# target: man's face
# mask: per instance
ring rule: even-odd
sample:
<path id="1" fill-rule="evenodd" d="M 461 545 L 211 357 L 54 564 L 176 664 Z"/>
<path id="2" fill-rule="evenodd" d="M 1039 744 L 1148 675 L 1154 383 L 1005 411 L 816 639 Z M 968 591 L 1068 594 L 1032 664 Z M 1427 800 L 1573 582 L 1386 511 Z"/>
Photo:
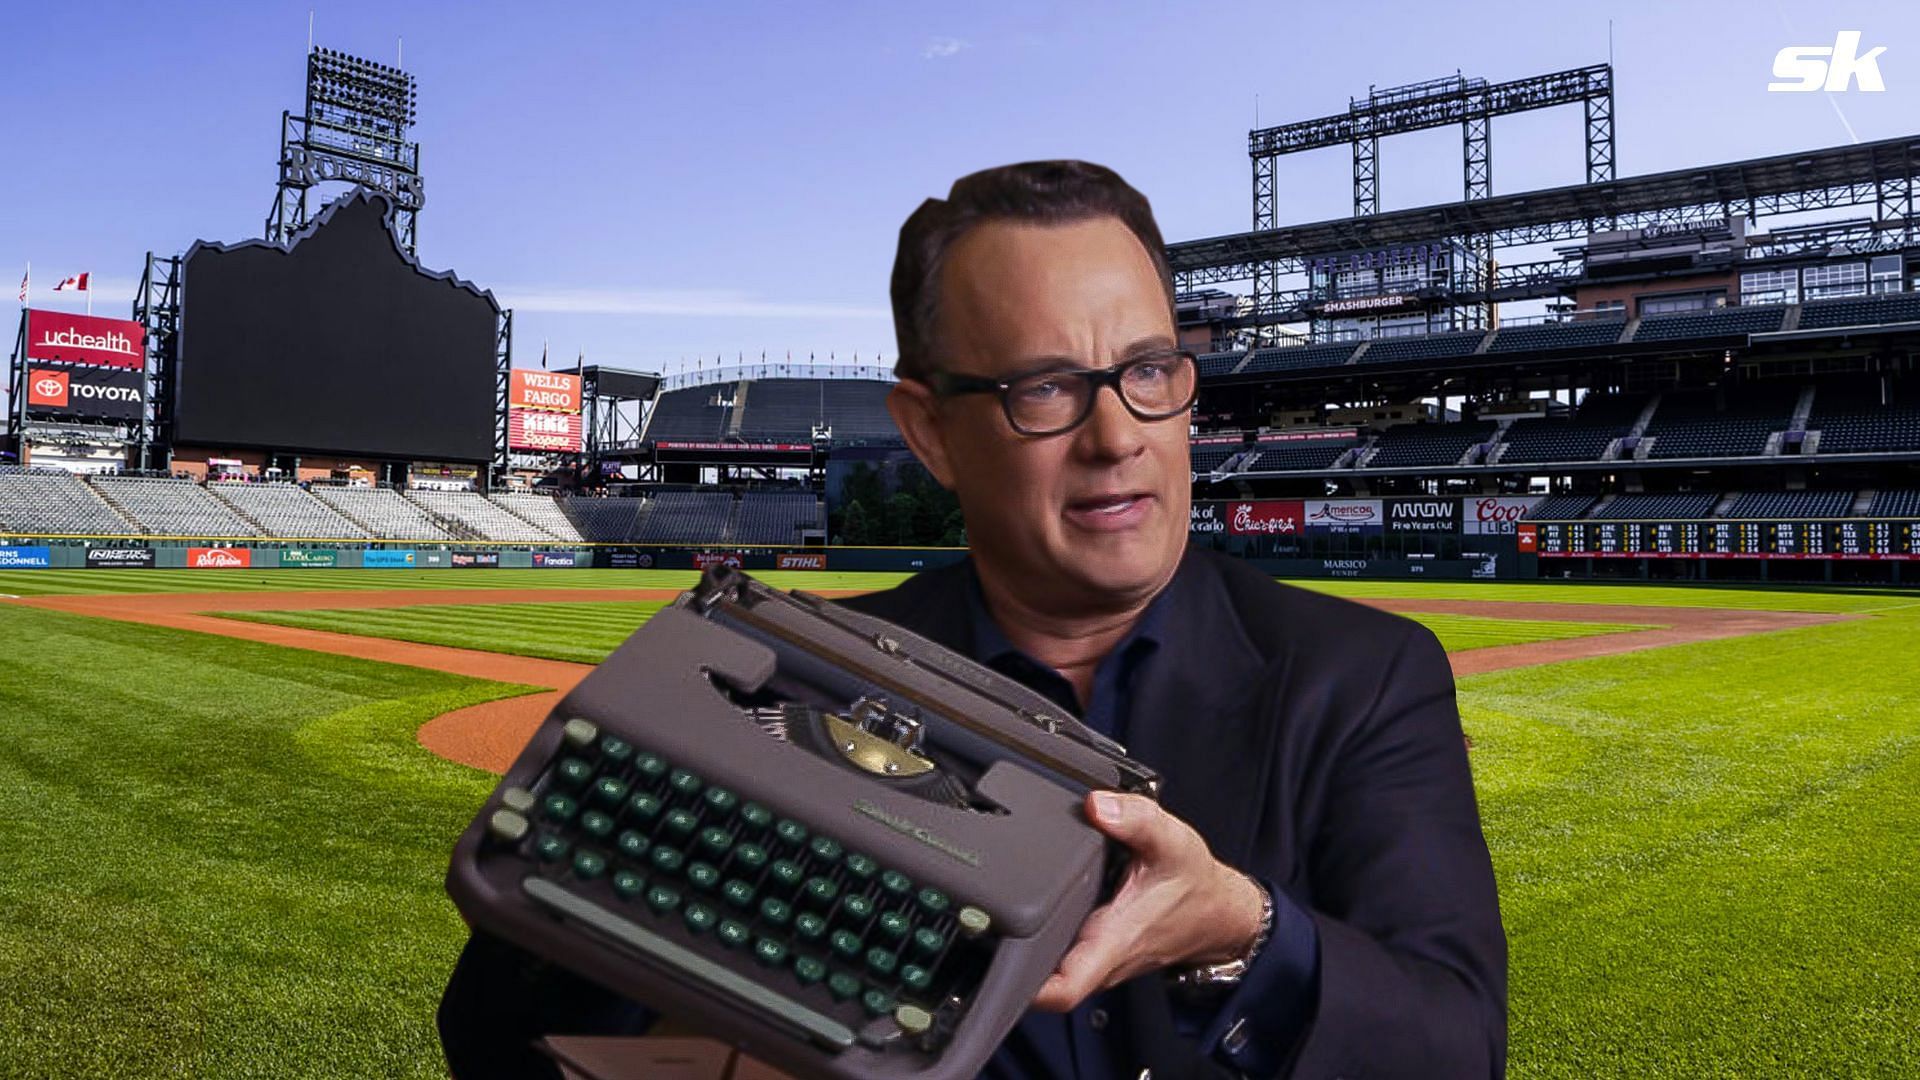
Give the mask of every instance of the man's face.
<path id="1" fill-rule="evenodd" d="M 923 384 L 908 382 L 895 391 L 889 406 L 923 462 L 961 501 L 973 554 L 984 572 L 1019 589 L 1024 603 L 1060 614 L 1112 608 L 1144 600 L 1171 578 L 1187 542 L 1190 484 L 1187 414 L 1156 422 L 1136 420 L 1110 387 L 1099 390 L 1092 413 L 1081 426 L 1058 436 L 1029 437 L 1013 431 L 995 394 L 968 394 L 935 400 Z M 1000 379 L 1045 368 L 1108 368 L 1145 351 L 1172 349 L 1176 341 L 1168 304 L 1152 262 L 1138 239 L 1117 219 L 1101 218 L 1057 227 L 990 222 L 971 229 L 950 250 L 939 284 L 936 361 L 942 371 Z"/>

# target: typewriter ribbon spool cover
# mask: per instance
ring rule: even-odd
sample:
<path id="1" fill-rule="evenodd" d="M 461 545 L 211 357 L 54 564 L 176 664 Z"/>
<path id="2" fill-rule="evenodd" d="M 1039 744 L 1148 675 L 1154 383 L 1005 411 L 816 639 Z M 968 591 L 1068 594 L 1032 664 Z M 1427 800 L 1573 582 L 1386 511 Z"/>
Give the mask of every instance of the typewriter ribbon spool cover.
<path id="1" fill-rule="evenodd" d="M 637 631 L 554 708 L 457 843 L 446 883 L 457 908 L 474 925 L 800 1077 L 973 1077 L 1023 1013 L 1098 901 L 1120 852 L 1083 818 L 1084 793 L 1098 787 L 1155 795 L 1158 777 L 1040 695 L 957 654 L 884 622 L 810 596 L 777 591 L 721 566 Z"/>

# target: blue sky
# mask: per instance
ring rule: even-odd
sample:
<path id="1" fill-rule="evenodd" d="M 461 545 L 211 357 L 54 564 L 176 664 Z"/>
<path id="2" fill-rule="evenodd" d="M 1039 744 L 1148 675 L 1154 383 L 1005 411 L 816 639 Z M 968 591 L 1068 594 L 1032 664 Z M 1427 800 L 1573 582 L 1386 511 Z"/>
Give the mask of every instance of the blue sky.
<path id="1" fill-rule="evenodd" d="M 1150 197 L 1169 241 L 1244 230 L 1251 221 L 1246 135 L 1256 113 L 1265 125 L 1343 111 L 1351 94 L 1461 72 L 1498 81 L 1606 60 L 1612 18 L 1621 176 L 1915 133 L 1920 93 L 1920 7 L 1880 3 L 1322 4 L 410 4 L 306 2 L 13 5 L 0 49 L 0 114 L 11 166 L 0 172 L 0 267 L 8 306 L 29 258 L 40 305 L 79 308 L 50 285 L 80 269 L 97 276 L 96 313 L 125 313 L 146 251 L 182 252 L 196 237 L 232 241 L 259 235 L 273 196 L 280 110 L 300 108 L 310 10 L 317 44 L 393 63 L 399 39 L 420 86 L 418 127 L 427 194 L 419 230 L 422 261 L 487 286 L 516 312 L 516 362 L 536 365 L 543 339 L 557 357 L 672 372 L 699 355 L 893 357 L 886 287 L 899 224 L 917 204 L 975 168 L 1041 157 L 1079 157 L 1113 166 Z M 1583 173 L 1580 111 L 1567 107 L 1494 122 L 1494 186 L 1497 194 L 1580 181 Z M 1830 43 L 1838 29 L 1861 29 L 1865 47 L 1881 46 L 1885 93 L 1767 94 L 1773 55 L 1785 45 Z M 1450 128 L 1390 139 L 1382 150 L 1383 205 L 1392 209 L 1460 197 L 1459 132 Z M 1315 221 L 1350 213 L 1349 161 L 1343 148 L 1283 159 L 1279 173 L 1283 221 Z"/>

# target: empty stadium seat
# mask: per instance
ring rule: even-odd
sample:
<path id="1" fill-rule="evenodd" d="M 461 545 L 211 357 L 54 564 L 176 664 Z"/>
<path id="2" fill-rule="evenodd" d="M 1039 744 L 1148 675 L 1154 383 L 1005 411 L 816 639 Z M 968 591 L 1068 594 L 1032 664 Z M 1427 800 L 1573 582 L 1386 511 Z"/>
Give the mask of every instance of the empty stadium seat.
<path id="1" fill-rule="evenodd" d="M 679 389 L 662 393 L 653 406 L 645 434 L 646 441 L 714 441 L 724 438 L 733 411 L 731 405 L 716 403 L 723 401 L 733 401 L 736 383 L 728 382 Z"/>
<path id="2" fill-rule="evenodd" d="M 1693 338 L 1718 338 L 1776 331 L 1780 329 L 1787 310 L 1785 305 L 1745 306 L 1645 315 L 1642 319 L 1633 339 L 1636 343 L 1658 341 L 1675 341 Z"/>
<path id="3" fill-rule="evenodd" d="M 1920 517 L 1920 489 L 1905 489 L 1901 490 L 1884 490 L 1876 492 L 1868 511 L 1869 516 L 1902 517 Z"/>
<path id="4" fill-rule="evenodd" d="M 1583 516 L 1597 500 L 1597 496 L 1570 494 L 1547 497 L 1536 504 L 1522 516 L 1527 520 L 1552 521 L 1576 520 Z"/>
<path id="5" fill-rule="evenodd" d="M 1339 343 L 1262 348 L 1255 350 L 1245 366 L 1239 373 L 1243 375 L 1339 365 L 1346 363 L 1359 345 L 1355 341 Z"/>
<path id="6" fill-rule="evenodd" d="M 1571 322 L 1545 323 L 1500 328 L 1486 351 L 1490 353 L 1505 353 L 1531 351 L 1543 352 L 1563 349 L 1602 346 L 1616 343 L 1624 330 L 1626 319 L 1621 318 L 1584 320 Z"/>
<path id="7" fill-rule="evenodd" d="M 267 536 L 316 539 L 365 538 L 368 533 L 337 511 L 295 484 L 272 482 L 232 482 L 212 481 L 207 484 L 208 492 L 260 527 Z"/>
<path id="8" fill-rule="evenodd" d="M 1426 423 L 1404 424 L 1389 428 L 1379 436 L 1374 453 L 1364 461 L 1364 468 L 1454 465 L 1472 448 L 1492 438 L 1498 427 L 1492 420 L 1452 423 Z"/>
<path id="9" fill-rule="evenodd" d="M 1227 460 L 1249 448 L 1242 442 L 1195 444 L 1190 446 L 1191 471 L 1195 473 L 1207 473 L 1223 465 Z"/>
<path id="10" fill-rule="evenodd" d="M 649 511 L 648 499 L 629 497 L 600 497 L 575 495 L 567 498 L 564 504 L 565 512 L 576 527 L 582 538 L 590 542 L 615 543 L 634 542 L 640 534 L 640 526 Z"/>
<path id="11" fill-rule="evenodd" d="M 1802 305 L 1799 330 L 1878 325 L 1920 321 L 1920 293 L 1896 293 L 1877 296 L 1808 301 Z"/>
<path id="12" fill-rule="evenodd" d="M 14 532 L 53 535 L 131 535 L 141 532 L 139 526 L 115 510 L 77 475 L 62 471 L 0 466 L 0 527 Z"/>
<path id="13" fill-rule="evenodd" d="M 1261 442 L 1259 456 L 1247 467 L 1247 471 L 1322 470 L 1334 468 L 1339 461 L 1355 444 L 1356 440 L 1351 435 L 1316 439 Z"/>
<path id="14" fill-rule="evenodd" d="M 1791 492 L 1749 492 L 1739 495 L 1722 516 L 1729 519 L 1790 519 L 1842 517 L 1849 513 L 1856 493 L 1852 491 L 1795 491 Z"/>
<path id="15" fill-rule="evenodd" d="M 1708 517 L 1720 496 L 1715 492 L 1651 495 L 1620 495 L 1607 505 L 1594 512 L 1591 517 L 1598 520 L 1681 520 L 1702 519 Z"/>
<path id="16" fill-rule="evenodd" d="M 96 490 L 146 533 L 162 536 L 223 538 L 257 536 L 261 531 L 194 481 L 186 479 L 122 476 L 95 476 L 92 481 Z"/>
<path id="17" fill-rule="evenodd" d="M 443 526 L 426 510 L 405 498 L 397 491 L 385 488 L 353 487 L 316 484 L 310 489 L 315 496 L 359 525 L 372 536 L 383 539 L 416 540 L 449 540 L 462 538 Z"/>
<path id="18" fill-rule="evenodd" d="M 1502 435 L 1503 451 L 1498 459 L 1500 464 L 1598 460 L 1614 440 L 1627 434 L 1644 406 L 1646 398 L 1595 393 L 1587 395 L 1575 416 L 1564 418 L 1528 417 L 1515 420 Z"/>
<path id="19" fill-rule="evenodd" d="M 741 544 L 796 544 L 801 542 L 801 530 L 824 531 L 825 523 L 820 500 L 812 492 L 745 492 L 739 500 L 731 540 Z"/>
<path id="20" fill-rule="evenodd" d="M 1821 433 L 1813 451 L 1820 454 L 1851 453 L 1880 453 L 1920 450 L 1920 409 L 1910 399 L 1881 403 L 1879 388 L 1872 379 L 1830 381 L 1817 387 L 1807 429 Z"/>
<path id="21" fill-rule="evenodd" d="M 1401 336 L 1374 339 L 1365 353 L 1358 359 L 1361 364 L 1455 359 L 1472 355 L 1486 336 L 1487 331 L 1470 331 Z"/>
<path id="22" fill-rule="evenodd" d="M 1645 433 L 1654 440 L 1648 455 L 1654 458 L 1753 456 L 1763 454 L 1770 435 L 1789 426 L 1801 388 L 1795 384 L 1726 389 L 1724 409 L 1717 408 L 1715 391 L 1673 391 L 1665 394 Z"/>
<path id="23" fill-rule="evenodd" d="M 517 517 L 530 523 L 549 535 L 565 541 L 581 541 L 586 539 L 566 513 L 560 500 L 548 495 L 518 492 L 504 492 L 488 496 L 492 501 Z"/>
<path id="24" fill-rule="evenodd" d="M 1247 354 L 1243 351 L 1200 354 L 1197 358 L 1197 370 L 1200 378 L 1229 374 Z"/>
<path id="25" fill-rule="evenodd" d="M 646 543 L 719 543 L 727 541 L 734 505 L 733 495 L 723 492 L 660 492 L 653 497 L 649 511 L 638 527 L 636 540 Z"/>
<path id="26" fill-rule="evenodd" d="M 518 517 L 474 491 L 409 490 L 405 495 L 439 519 L 463 526 L 473 534 L 473 538 L 513 543 L 535 543 L 555 540 L 559 538 Z"/>

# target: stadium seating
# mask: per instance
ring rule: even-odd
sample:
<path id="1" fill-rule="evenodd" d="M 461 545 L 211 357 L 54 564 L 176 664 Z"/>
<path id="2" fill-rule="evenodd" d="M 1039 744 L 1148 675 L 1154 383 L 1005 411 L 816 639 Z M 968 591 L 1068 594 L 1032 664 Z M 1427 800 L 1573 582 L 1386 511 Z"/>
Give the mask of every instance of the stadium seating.
<path id="1" fill-rule="evenodd" d="M 1197 358 L 1197 367 L 1198 375 L 1203 378 L 1228 374 L 1238 365 L 1246 353 L 1242 351 L 1226 352 L 1200 354 Z"/>
<path id="2" fill-rule="evenodd" d="M 1920 321 L 1920 293 L 1897 293 L 1878 296 L 1809 301 L 1803 304 L 1798 327 L 1803 330 L 1876 325 Z"/>
<path id="3" fill-rule="evenodd" d="M 822 402 L 826 417 L 832 428 L 834 442 L 901 443 L 902 438 L 884 404 L 893 384 L 874 380 L 835 380 L 821 380 Z"/>
<path id="4" fill-rule="evenodd" d="M 731 539 L 737 544 L 796 544 L 800 542 L 800 529 L 825 531 L 824 515 L 819 499 L 812 492 L 746 492 L 740 499 Z"/>
<path id="5" fill-rule="evenodd" d="M 476 491 L 459 491 L 410 490 L 406 496 L 437 518 L 464 526 L 477 538 L 507 542 L 534 543 L 559 539 L 488 500 Z"/>
<path id="6" fill-rule="evenodd" d="M 1347 451 L 1356 444 L 1351 435 L 1307 440 L 1269 442 L 1260 444 L 1260 453 L 1246 471 L 1323 470 L 1333 468 Z"/>
<path id="7" fill-rule="evenodd" d="M 92 481 L 96 490 L 144 532 L 155 535 L 187 537 L 240 537 L 260 535 L 260 529 L 248 522 L 194 481 L 185 479 L 123 476 L 95 476 Z"/>
<path id="8" fill-rule="evenodd" d="M 0 527 L 14 532 L 56 535 L 129 535 L 140 531 L 138 527 L 115 510 L 78 476 L 66 472 L 0 466 Z"/>
<path id="9" fill-rule="evenodd" d="M 1498 428 L 1492 420 L 1454 423 L 1426 423 L 1404 424 L 1387 429 L 1378 439 L 1374 453 L 1363 463 L 1366 468 L 1425 466 L 1442 466 L 1455 464 L 1475 445 L 1489 440 Z"/>
<path id="10" fill-rule="evenodd" d="M 722 383 L 672 390 L 661 395 L 653 407 L 645 434 L 647 441 L 715 441 L 724 438 L 733 412 L 732 405 L 715 404 L 716 401 L 732 401 L 736 393 L 734 383 Z"/>
<path id="11" fill-rule="evenodd" d="M 289 483 L 224 482 L 215 481 L 207 484 L 208 491 L 261 529 L 267 536 L 307 538 L 363 538 L 367 532 L 302 488 Z"/>
<path id="12" fill-rule="evenodd" d="M 1683 520 L 1707 518 L 1720 497 L 1716 492 L 1654 495 L 1620 495 L 1607 505 L 1594 512 L 1592 518 L 1602 520 Z"/>
<path id="13" fill-rule="evenodd" d="M 741 384 L 744 405 L 736 404 L 741 411 L 742 418 L 737 435 L 744 441 L 802 443 L 810 441 L 814 426 L 826 422 L 823 379 L 763 379 Z"/>
<path id="14" fill-rule="evenodd" d="M 1608 345 L 1617 342 L 1627 324 L 1623 318 L 1533 324 L 1500 328 L 1486 351 L 1490 353 L 1505 353 L 1531 351 L 1547 351 Z"/>
<path id="15" fill-rule="evenodd" d="M 1557 521 L 1576 520 L 1583 516 L 1598 499 L 1594 495 L 1559 495 L 1545 498 L 1522 516 L 1527 520 Z"/>
<path id="16" fill-rule="evenodd" d="M 1197 444 L 1190 446 L 1191 471 L 1195 473 L 1207 473 L 1217 468 L 1230 458 L 1248 449 L 1247 444 L 1240 442 L 1231 443 Z"/>
<path id="17" fill-rule="evenodd" d="M 1528 417 L 1514 421 L 1503 435 L 1502 441 L 1506 448 L 1498 459 L 1500 464 L 1598 460 L 1614 440 L 1627 434 L 1644 405 L 1645 398 L 1594 394 L 1587 397 L 1574 417 L 1565 419 Z"/>
<path id="18" fill-rule="evenodd" d="M 1360 358 L 1360 363 L 1382 363 L 1416 361 L 1433 361 L 1459 358 L 1472 355 L 1486 336 L 1486 331 L 1469 331 L 1377 338 Z"/>
<path id="19" fill-rule="evenodd" d="M 1920 517 L 1920 489 L 1904 489 L 1902 490 L 1884 490 L 1876 493 L 1867 511 L 1870 516 L 1905 517 Z"/>
<path id="20" fill-rule="evenodd" d="M 638 527 L 636 540 L 645 543 L 705 543 L 726 542 L 734 507 L 733 495 L 723 492 L 661 492 L 653 498 L 651 508 Z"/>
<path id="21" fill-rule="evenodd" d="M 1715 391 L 1673 391 L 1665 394 L 1645 434 L 1654 440 L 1648 456 L 1655 458 L 1750 456 L 1763 454 L 1770 434 L 1788 427 L 1800 389 L 1797 385 L 1727 390 L 1725 409 L 1717 412 Z"/>
<path id="22" fill-rule="evenodd" d="M 1776 331 L 1780 329 L 1788 308 L 1781 305 L 1732 307 L 1648 315 L 1643 317 L 1633 339 L 1636 343 L 1679 340 L 1693 338 L 1715 338 Z"/>
<path id="23" fill-rule="evenodd" d="M 575 495 L 564 501 L 565 512 L 575 525 L 581 537 L 590 542 L 615 543 L 633 542 L 639 535 L 641 523 L 651 509 L 647 499 L 627 497 L 596 497 Z"/>
<path id="24" fill-rule="evenodd" d="M 489 496 L 493 502 L 517 517 L 532 524 L 545 533 L 564 541 L 580 541 L 585 539 L 573 521 L 567 516 L 561 503 L 551 496 L 516 492 L 508 492 Z"/>
<path id="25" fill-rule="evenodd" d="M 1257 349 L 1239 374 L 1263 373 L 1340 365 L 1348 360 L 1359 345 L 1354 342 L 1342 342 L 1333 344 L 1305 345 Z"/>
<path id="26" fill-rule="evenodd" d="M 1808 429 L 1821 432 L 1814 449 L 1816 453 L 1877 453 L 1920 450 L 1920 410 L 1909 401 L 1880 402 L 1878 388 L 1869 380 L 1855 381 L 1834 381 L 1822 384 L 1816 389 L 1813 410 L 1807 422 Z"/>
<path id="27" fill-rule="evenodd" d="M 384 539 L 440 540 L 461 539 L 441 525 L 423 508 L 403 497 L 398 491 L 380 488 L 315 485 L 311 490 L 314 495 L 362 527 L 372 536 Z"/>
<path id="28" fill-rule="evenodd" d="M 1737 497 L 1729 509 L 1721 516 L 1728 519 L 1792 519 L 1840 517 L 1849 514 L 1856 493 L 1852 491 L 1793 491 L 1789 492 L 1746 492 Z"/>

